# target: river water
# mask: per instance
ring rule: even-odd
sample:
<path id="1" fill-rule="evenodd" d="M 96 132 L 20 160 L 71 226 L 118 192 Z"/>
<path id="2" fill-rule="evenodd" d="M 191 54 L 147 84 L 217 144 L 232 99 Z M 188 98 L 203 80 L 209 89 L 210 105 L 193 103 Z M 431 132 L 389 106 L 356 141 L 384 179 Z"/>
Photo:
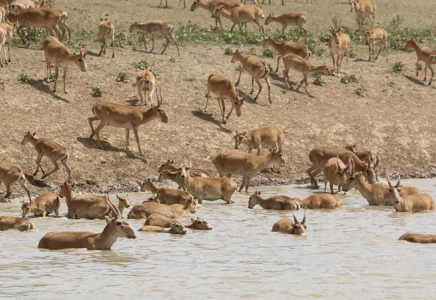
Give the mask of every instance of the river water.
<path id="1" fill-rule="evenodd" d="M 66 250 L 56 251 L 39 250 L 37 246 L 40 238 L 49 231 L 70 230 L 101 232 L 106 223 L 101 220 L 69 220 L 65 218 L 32 218 L 35 229 L 28 232 L 8 231 L 0 232 L 1 248 L 0 271 L 0 299 L 110 299 L 115 297 L 145 299 L 291 299 L 295 298 L 316 299 L 434 299 L 436 294 L 436 245 L 423 245 L 396 241 L 406 231 L 436 233 L 435 212 L 419 213 L 396 213 L 392 207 L 371 207 L 357 191 L 351 191 L 346 196 L 340 195 L 344 203 L 344 208 L 334 211 L 307 210 L 308 235 L 304 237 L 271 232 L 272 225 L 282 216 L 292 216 L 289 212 L 263 210 L 258 206 L 251 210 L 247 208 L 249 193 L 236 193 L 234 205 L 226 205 L 223 201 L 205 202 L 195 215 L 207 219 L 214 228 L 210 231 L 190 231 L 184 236 L 162 233 L 137 233 L 137 240 L 119 239 L 109 251 Z M 266 196 L 279 193 L 302 198 L 319 191 L 293 185 L 287 186 L 257 188 Z M 417 187 L 436 198 L 436 180 L 408 180 L 403 182 Z M 16 200 L 9 204 L 0 204 L 2 215 L 20 215 L 20 205 Z M 138 193 L 129 196 L 133 205 L 141 202 L 150 194 Z M 144 221 L 131 219 L 132 226 L 139 228 Z M 60 211 L 66 212 L 64 200 Z M 302 209 L 296 214 L 301 221 Z"/>

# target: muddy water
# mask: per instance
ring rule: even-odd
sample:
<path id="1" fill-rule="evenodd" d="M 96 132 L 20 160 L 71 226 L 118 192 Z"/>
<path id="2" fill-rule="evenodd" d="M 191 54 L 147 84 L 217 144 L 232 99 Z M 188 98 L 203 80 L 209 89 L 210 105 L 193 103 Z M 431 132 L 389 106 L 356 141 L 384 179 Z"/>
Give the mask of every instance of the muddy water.
<path id="1" fill-rule="evenodd" d="M 356 190 L 343 197 L 344 207 L 336 211 L 307 211 L 308 234 L 305 238 L 271 232 L 272 225 L 281 216 L 290 215 L 285 212 L 262 210 L 259 206 L 249 211 L 247 204 L 249 194 L 241 193 L 234 198 L 237 204 L 229 206 L 219 202 L 205 202 L 196 215 L 208 219 L 215 229 L 208 232 L 189 231 L 185 236 L 137 232 L 137 240 L 118 239 L 111 251 L 66 250 L 60 251 L 47 251 L 37 249 L 38 241 L 46 232 L 56 230 L 87 230 L 99 232 L 104 228 L 104 221 L 70 220 L 63 218 L 33 218 L 35 229 L 24 233 L 13 231 L 0 232 L 1 247 L 0 270 L 0 299 L 20 298 L 35 299 L 57 298 L 62 299 L 104 299 L 116 297 L 146 299 L 218 298 L 223 299 L 247 298 L 289 299 L 299 297 L 326 299 L 430 299 L 435 295 L 436 246 L 414 244 L 396 241 L 405 231 L 416 231 L 426 233 L 436 233 L 436 222 L 435 213 L 397 213 L 390 207 L 370 207 Z M 302 198 L 316 192 L 303 186 L 259 187 L 265 196 L 281 193 Z M 436 180 L 412 180 L 407 184 L 413 184 L 436 198 Z M 20 205 L 15 202 L 11 204 L 0 204 L 2 215 L 18 215 Z M 129 197 L 133 203 L 140 203 L 149 194 L 133 194 Z M 133 227 L 140 228 L 142 221 L 132 220 Z M 62 212 L 67 210 L 63 202 Z"/>

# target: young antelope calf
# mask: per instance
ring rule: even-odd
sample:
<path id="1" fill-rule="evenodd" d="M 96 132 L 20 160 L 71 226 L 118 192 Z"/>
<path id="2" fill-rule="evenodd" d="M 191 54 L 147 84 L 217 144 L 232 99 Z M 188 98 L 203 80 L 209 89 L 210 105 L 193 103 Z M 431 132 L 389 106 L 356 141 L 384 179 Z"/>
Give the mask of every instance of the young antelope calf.
<path id="1" fill-rule="evenodd" d="M 111 45 L 109 46 L 113 47 L 114 39 L 115 29 L 114 25 L 110 22 L 109 22 L 107 17 L 103 18 L 100 18 L 100 23 L 98 27 L 99 31 L 99 36 L 101 45 L 101 49 L 99 53 L 100 57 L 102 53 L 106 55 L 107 37 L 111 37 Z M 113 49 L 112 58 L 114 58 L 114 51 Z"/>
<path id="2" fill-rule="evenodd" d="M 262 197 L 260 191 L 257 191 L 249 197 L 248 208 L 253 209 L 257 205 L 261 206 L 263 209 L 282 210 L 298 210 L 300 207 L 299 203 L 293 198 L 282 195 L 277 195 L 270 197 L 266 199 Z"/>
<path id="3" fill-rule="evenodd" d="M 294 213 L 294 211 L 292 211 L 293 216 L 293 220 L 289 218 L 285 217 L 284 217 L 279 220 L 273 225 L 272 230 L 274 232 L 278 232 L 297 235 L 306 235 L 307 226 L 306 225 L 306 211 L 305 209 L 303 219 L 300 223 L 297 219 Z"/>
<path id="4" fill-rule="evenodd" d="M 418 66 L 420 61 L 423 61 L 425 64 L 425 73 L 424 82 L 426 81 L 427 77 L 427 67 L 430 71 L 432 75 L 428 84 L 429 85 L 431 85 L 433 79 L 434 73 L 433 69 L 431 65 L 436 63 L 436 51 L 435 51 L 429 47 L 425 46 L 419 46 L 414 38 L 412 38 L 406 43 L 405 48 L 405 50 L 408 50 L 413 49 L 416 53 L 417 57 L 416 70 L 416 76 L 418 76 L 418 72 L 419 68 Z"/>
<path id="5" fill-rule="evenodd" d="M 369 47 L 369 57 L 368 61 L 371 61 L 371 57 L 375 62 L 377 60 L 383 48 L 384 47 L 386 54 L 386 60 L 388 63 L 388 35 L 387 33 L 384 29 L 378 28 L 369 31 L 365 31 L 365 38 L 367 43 Z M 376 57 L 375 54 L 375 47 L 378 43 L 379 47 L 379 51 Z"/>
<path id="6" fill-rule="evenodd" d="M 58 195 L 54 193 L 50 192 L 46 192 L 39 196 L 31 203 L 27 202 L 23 202 L 21 207 L 22 211 L 22 218 L 25 218 L 31 211 L 35 217 L 41 217 L 39 216 L 45 217 L 49 215 L 50 213 L 54 212 L 56 216 L 59 216 L 60 201 Z"/>
<path id="7" fill-rule="evenodd" d="M 144 98 L 145 96 L 145 105 L 149 105 L 147 103 L 147 99 L 149 100 L 151 105 L 153 93 L 155 92 L 156 82 L 155 76 L 154 75 L 151 71 L 151 70 L 146 69 L 144 70 L 139 72 L 136 77 L 136 84 L 138 93 L 140 100 L 140 105 L 143 105 Z"/>
<path id="8" fill-rule="evenodd" d="M 262 147 L 268 147 L 275 148 L 278 152 L 282 152 L 283 149 L 284 135 L 281 129 L 274 125 L 270 125 L 256 129 L 252 131 L 248 134 L 245 131 L 241 133 L 236 132 L 236 135 L 234 136 L 235 142 L 235 149 L 239 149 L 240 144 L 245 144 L 248 148 L 248 153 L 252 153 L 252 149 L 257 149 L 257 155 L 260 156 L 261 155 Z"/>
<path id="9" fill-rule="evenodd" d="M 27 187 L 25 182 L 26 178 L 20 166 L 15 164 L 7 163 L 0 160 L 0 186 L 2 182 L 6 185 L 6 190 L 7 190 L 6 194 L 3 199 L 9 198 L 11 194 L 10 187 L 12 183 L 18 182 L 27 194 L 30 202 L 32 202 L 30 195 L 30 192 Z"/>
<path id="10" fill-rule="evenodd" d="M 275 22 L 280 23 L 282 26 L 282 34 L 284 35 L 285 30 L 287 26 L 297 26 L 300 30 L 299 36 L 296 39 L 297 42 L 303 33 L 304 33 L 305 39 L 305 44 L 307 41 L 307 31 L 304 27 L 304 23 L 305 24 L 307 20 L 307 16 L 303 14 L 290 12 L 291 13 L 285 13 L 275 17 L 274 14 L 268 14 L 270 15 L 266 18 L 265 25 L 269 25 L 270 23 Z"/>

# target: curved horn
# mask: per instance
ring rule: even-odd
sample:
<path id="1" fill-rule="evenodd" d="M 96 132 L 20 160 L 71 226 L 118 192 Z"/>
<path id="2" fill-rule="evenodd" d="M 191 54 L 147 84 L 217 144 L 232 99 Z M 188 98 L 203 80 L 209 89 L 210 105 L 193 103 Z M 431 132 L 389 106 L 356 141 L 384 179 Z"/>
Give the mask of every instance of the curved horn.
<path id="1" fill-rule="evenodd" d="M 342 171 L 341 167 L 339 163 L 339 156 L 337 156 L 337 169 L 341 171 Z"/>
<path id="2" fill-rule="evenodd" d="M 162 106 L 163 102 L 162 94 L 162 90 L 160 87 L 159 94 L 160 97 L 158 98 L 160 98 L 158 104 L 158 106 Z"/>
<path id="3" fill-rule="evenodd" d="M 306 221 L 306 207 L 304 211 L 304 216 L 302 222 L 300 223 L 304 225 Z"/>
<path id="4" fill-rule="evenodd" d="M 297 224 L 299 224 L 299 222 L 296 217 L 294 213 L 294 209 L 291 210 L 291 211 L 293 215 L 294 218 L 294 222 Z"/>
<path id="5" fill-rule="evenodd" d="M 393 187 L 392 186 L 389 175 L 388 175 L 387 171 L 385 171 L 385 175 L 388 182 L 389 187 Z"/>
<path id="6" fill-rule="evenodd" d="M 109 196 L 107 193 L 106 196 L 107 203 L 110 209 L 114 214 L 116 219 L 121 218 L 121 214 L 118 208 L 118 206 L 117 208 L 109 198 Z"/>
<path id="7" fill-rule="evenodd" d="M 377 168 L 377 167 L 379 163 L 379 152 L 378 150 L 376 157 L 376 161 L 374 167 L 374 169 Z"/>
<path id="8" fill-rule="evenodd" d="M 396 186 L 397 188 L 401 186 L 401 177 L 399 173 L 398 178 L 397 185 Z"/>

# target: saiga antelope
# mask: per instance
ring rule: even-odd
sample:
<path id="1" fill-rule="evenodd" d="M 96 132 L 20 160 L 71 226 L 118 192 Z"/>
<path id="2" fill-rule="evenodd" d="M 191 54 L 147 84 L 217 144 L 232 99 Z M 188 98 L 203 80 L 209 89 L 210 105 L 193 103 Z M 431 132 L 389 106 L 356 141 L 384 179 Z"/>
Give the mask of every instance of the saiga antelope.
<path id="1" fill-rule="evenodd" d="M 1 58 L 2 52 L 4 56 L 5 65 L 9 65 L 7 63 L 11 61 L 10 56 L 10 46 L 11 40 L 13 33 L 13 26 L 12 29 L 12 34 L 5 26 L 1 26 L 5 23 L 0 23 L 0 66 L 4 68 L 4 65 Z M 6 53 L 6 49 L 5 44 L 8 43 L 8 54 Z"/>
<path id="2" fill-rule="evenodd" d="M 211 230 L 213 229 L 207 220 L 198 217 L 196 219 L 192 218 L 191 219 L 191 224 L 185 225 L 186 228 L 188 228 L 196 230 Z"/>
<path id="3" fill-rule="evenodd" d="M 23 202 L 21 207 L 22 211 L 22 217 L 25 218 L 29 212 L 33 213 L 35 217 L 40 216 L 45 217 L 49 215 L 50 213 L 54 212 L 56 216 L 59 216 L 60 201 L 58 195 L 54 193 L 50 192 L 46 192 L 39 196 L 33 201 L 31 203 L 27 202 Z"/>
<path id="4" fill-rule="evenodd" d="M 147 218 L 153 214 L 158 214 L 171 219 L 175 219 L 180 218 L 184 216 L 189 213 L 195 213 L 197 209 L 197 203 L 191 198 L 184 204 L 175 204 L 169 205 L 153 202 L 143 202 L 142 204 L 134 206 L 131 210 L 128 215 L 128 219 L 143 219 Z"/>
<path id="5" fill-rule="evenodd" d="M 117 127 L 126 128 L 126 150 L 129 150 L 129 138 L 130 130 L 133 130 L 137 142 L 139 154 L 142 156 L 144 155 L 140 147 L 138 130 L 140 126 L 145 124 L 156 118 L 167 124 L 168 120 L 168 116 L 162 108 L 163 101 L 162 99 L 162 95 L 158 96 L 156 94 L 158 106 L 152 106 L 147 112 L 135 107 L 125 105 L 107 101 L 102 101 L 95 104 L 92 109 L 94 116 L 87 119 L 91 128 L 91 138 L 95 135 L 97 139 L 97 143 L 101 146 L 100 135 L 100 131 L 106 126 L 111 125 Z M 97 120 L 101 120 L 99 126 L 94 130 L 92 123 Z"/>
<path id="6" fill-rule="evenodd" d="M 300 207 L 297 201 L 293 198 L 281 195 L 277 195 L 267 198 L 263 198 L 260 191 L 257 191 L 249 197 L 248 208 L 253 209 L 257 205 L 261 206 L 263 209 L 282 210 L 298 210 Z"/>
<path id="7" fill-rule="evenodd" d="M 337 157 L 335 158 L 330 158 L 327 162 L 324 167 L 324 180 L 325 186 L 324 191 L 326 191 L 327 181 L 330 185 L 331 194 L 334 194 L 333 189 L 333 185 L 338 185 L 338 193 L 340 193 L 347 176 L 352 170 L 352 161 L 350 158 L 347 165 L 343 164 L 345 163 Z"/>
<path id="8" fill-rule="evenodd" d="M 307 230 L 306 221 L 306 210 L 304 211 L 304 215 L 303 219 L 300 224 L 295 215 L 293 210 L 292 209 L 293 219 L 293 220 L 289 218 L 285 217 L 284 217 L 279 220 L 273 225 L 272 230 L 274 232 L 278 232 L 291 234 L 298 235 L 306 235 L 306 228 Z"/>
<path id="9" fill-rule="evenodd" d="M 27 187 L 25 182 L 26 178 L 20 166 L 15 164 L 7 163 L 0 160 L 0 186 L 2 182 L 6 185 L 6 194 L 3 199 L 8 199 L 11 194 L 10 187 L 12 183 L 18 182 L 25 191 L 26 192 L 30 202 L 32 202 L 30 195 L 30 192 Z"/>
<path id="10" fill-rule="evenodd" d="M 241 64 L 239 76 L 235 86 L 239 86 L 240 79 L 243 71 L 247 71 L 251 75 L 252 79 L 252 89 L 250 92 L 251 95 L 254 91 L 254 80 L 257 84 L 259 86 L 259 90 L 257 94 L 254 99 L 256 101 L 259 95 L 262 90 L 262 86 L 260 82 L 260 79 L 264 78 L 268 88 L 268 99 L 271 104 L 272 102 L 271 97 L 270 84 L 269 80 L 270 72 L 269 68 L 267 64 L 257 57 L 249 55 L 243 56 L 243 51 L 236 50 L 233 54 L 231 61 L 233 63 L 239 61 Z"/>
<path id="11" fill-rule="evenodd" d="M 352 0 L 350 1 L 351 7 L 351 12 L 355 11 L 356 12 L 359 28 L 360 29 L 363 27 L 366 15 L 367 16 L 368 16 L 370 20 L 371 24 L 371 28 L 372 30 L 375 19 L 376 4 L 372 0 L 368 1 L 364 1 Z"/>
<path id="12" fill-rule="evenodd" d="M 307 31 L 304 27 L 304 23 L 305 24 L 307 20 L 307 16 L 303 14 L 299 13 L 294 13 L 290 12 L 292 13 L 286 13 L 279 15 L 275 18 L 274 14 L 269 14 L 267 18 L 266 17 L 265 25 L 269 25 L 270 23 L 275 22 L 280 23 L 282 26 L 282 34 L 284 35 L 287 26 L 296 26 L 299 28 L 300 32 L 297 38 L 296 39 L 297 42 L 303 33 L 304 33 L 305 41 L 306 44 L 307 40 Z"/>
<path id="13" fill-rule="evenodd" d="M 427 46 L 419 46 L 417 43 L 416 39 L 412 38 L 406 43 L 405 48 L 405 50 L 409 50 L 411 49 L 415 50 L 417 56 L 416 71 L 416 76 L 418 76 L 418 69 L 419 71 L 418 65 L 421 60 L 425 63 L 425 73 L 424 82 L 426 81 L 427 77 L 427 67 L 430 71 L 432 75 L 428 84 L 429 85 L 431 85 L 434 74 L 434 73 L 433 69 L 431 65 L 436 63 L 436 51 Z"/>
<path id="14" fill-rule="evenodd" d="M 226 18 L 227 18 L 233 22 L 230 32 L 232 32 L 235 26 L 237 25 L 242 33 L 242 25 L 250 22 L 254 22 L 258 27 L 259 32 L 264 32 L 264 29 L 259 20 L 265 18 L 263 11 L 259 7 L 255 6 L 239 6 L 232 9 L 228 10 L 222 5 L 215 8 L 211 16 L 215 18 L 219 15 L 221 15 Z"/>
<path id="15" fill-rule="evenodd" d="M 174 25 L 168 22 L 164 21 L 157 20 L 155 21 L 151 21 L 144 23 L 134 22 L 130 27 L 129 32 L 132 33 L 137 30 L 142 32 L 144 43 L 145 50 L 147 49 L 145 37 L 146 34 L 150 34 L 152 39 L 152 48 L 149 52 L 153 52 L 154 48 L 154 36 L 163 36 L 167 42 L 161 54 L 165 52 L 170 43 L 170 39 L 172 39 L 176 47 L 178 52 L 178 57 L 180 54 L 179 47 L 174 35 Z"/>
<path id="16" fill-rule="evenodd" d="M 284 135 L 281 129 L 274 125 L 270 125 L 256 129 L 247 134 L 245 131 L 240 134 L 237 130 L 234 137 L 235 141 L 235 149 L 239 149 L 240 144 L 245 144 L 248 148 L 248 153 L 252 153 L 253 148 L 257 150 L 257 155 L 260 156 L 261 155 L 262 147 L 271 147 L 276 149 L 277 151 L 282 152 L 283 149 Z"/>
<path id="17" fill-rule="evenodd" d="M 186 234 L 187 231 L 183 224 L 176 223 L 172 222 L 169 222 L 170 228 L 171 229 L 167 229 L 162 227 L 145 225 L 138 229 L 138 231 L 145 232 L 156 232 L 161 233 L 180 234 Z"/>
<path id="18" fill-rule="evenodd" d="M 100 18 L 100 23 L 98 27 L 99 31 L 99 36 L 101 45 L 101 49 L 99 53 L 100 57 L 102 53 L 106 55 L 107 37 L 111 37 L 111 45 L 109 46 L 113 47 L 115 30 L 115 25 L 114 27 L 113 23 L 109 22 L 107 17 L 104 18 Z M 114 58 L 114 49 L 112 48 L 113 52 L 112 53 L 112 58 Z"/>
<path id="19" fill-rule="evenodd" d="M 384 29 L 378 28 L 374 29 L 370 30 L 372 31 L 365 31 L 365 37 L 367 44 L 368 42 L 369 50 L 369 57 L 368 61 L 371 61 L 371 58 L 373 58 L 375 62 L 378 58 L 383 48 L 385 49 L 386 55 L 386 60 L 388 63 L 388 35 L 387 33 Z M 375 54 L 375 47 L 378 43 L 379 47 L 379 51 L 376 57 Z"/>
<path id="20" fill-rule="evenodd" d="M 171 223 L 176 223 L 180 225 L 182 225 L 183 224 L 179 221 L 175 219 L 168 218 L 164 216 L 157 214 L 153 214 L 149 215 L 143 225 L 154 226 L 166 228 L 169 228 Z"/>
<path id="21" fill-rule="evenodd" d="M 368 165 L 374 164 L 373 165 L 375 171 L 379 163 L 379 154 L 378 152 L 376 156 L 372 151 L 363 149 L 357 149 L 357 144 L 347 144 L 345 148 L 345 149 L 350 151 L 356 154 L 358 158 L 364 162 Z"/>
<path id="22" fill-rule="evenodd" d="M 329 194 L 316 194 L 308 197 L 302 200 L 297 200 L 300 206 L 300 208 L 309 209 L 339 209 L 342 205 L 343 204 L 341 200 L 335 195 Z"/>
<path id="23" fill-rule="evenodd" d="M 226 123 L 234 108 L 237 116 L 241 117 L 241 108 L 246 98 L 239 98 L 238 95 L 239 90 L 236 90 L 234 86 L 228 78 L 224 75 L 219 72 L 214 72 L 208 77 L 206 99 L 207 97 L 206 105 L 204 110 L 206 111 L 211 92 L 219 97 L 218 102 L 219 105 L 223 123 Z M 229 112 L 225 118 L 225 100 L 226 98 L 231 102 L 232 106 Z"/>
<path id="24" fill-rule="evenodd" d="M 146 69 L 144 70 L 139 72 L 136 77 L 136 84 L 141 106 L 143 105 L 143 101 L 145 100 L 145 104 L 147 107 L 147 98 L 150 102 L 151 105 L 152 103 L 152 97 L 155 91 L 156 84 L 156 80 L 154 75 L 151 70 Z"/>
<path id="25" fill-rule="evenodd" d="M 0 219 L 0 231 L 2 231 L 12 229 L 22 231 L 26 231 L 34 228 L 32 223 L 30 223 L 30 221 L 25 218 L 16 217 L 10 216 L 1 216 Z"/>
<path id="26" fill-rule="evenodd" d="M 151 178 L 147 178 L 141 185 L 141 192 L 149 191 L 155 195 L 159 197 L 160 203 L 169 205 L 174 204 L 181 204 L 183 205 L 193 197 L 188 193 L 184 191 L 178 189 L 167 187 L 158 187 Z"/>
<path id="27" fill-rule="evenodd" d="M 200 168 L 194 168 L 190 165 L 190 175 L 194 177 L 214 177 L 214 175 L 212 171 Z M 174 165 L 174 160 L 167 160 L 169 161 L 165 162 L 159 167 L 158 172 L 160 173 L 164 171 L 170 171 L 175 172 L 180 171 L 180 169 Z"/>
<path id="28" fill-rule="evenodd" d="M 194 1 L 191 6 L 190 11 L 194 11 L 198 8 L 202 8 L 209 11 L 211 13 L 213 13 L 214 9 L 218 6 L 223 5 L 225 9 L 229 10 L 239 6 L 241 6 L 241 4 L 236 2 L 232 0 L 213 0 L 209 2 L 204 2 L 201 0 L 194 0 Z M 217 15 L 215 18 L 216 25 L 215 28 L 218 28 L 218 22 L 220 25 L 221 29 L 223 29 L 223 27 L 221 21 L 220 15 Z"/>
<path id="29" fill-rule="evenodd" d="M 65 168 L 68 174 L 68 181 L 71 181 L 72 178 L 71 173 L 71 169 L 68 164 L 69 153 L 68 153 L 67 149 L 58 143 L 50 139 L 44 138 L 36 138 L 35 135 L 36 133 L 31 134 L 30 132 L 26 132 L 23 139 L 21 143 L 23 145 L 30 143 L 33 145 L 38 154 L 36 162 L 37 166 L 36 170 L 33 174 L 33 176 L 36 176 L 40 168 L 43 174 L 43 179 L 59 170 L 58 161 L 60 160 L 62 164 Z M 52 162 L 54 166 L 53 170 L 47 173 L 46 174 L 44 170 L 41 165 L 41 161 L 44 156 L 47 156 Z"/>
<path id="30" fill-rule="evenodd" d="M 414 243 L 420 243 L 425 244 L 432 243 L 436 243 L 436 235 L 427 234 L 423 234 L 407 232 L 398 239 Z"/>
<path id="31" fill-rule="evenodd" d="M 183 0 L 183 9 L 187 8 L 186 7 L 186 0 Z M 168 8 L 168 0 L 165 0 L 165 7 L 163 8 Z M 162 4 L 163 0 L 160 0 L 159 7 L 162 7 Z M 180 3 L 182 0 L 179 0 Z"/>
<path id="32" fill-rule="evenodd" d="M 347 34 L 342 32 L 342 19 L 339 23 L 338 27 L 336 18 L 332 18 L 332 27 L 329 29 L 332 35 L 328 43 L 328 46 L 332 57 L 333 63 L 333 73 L 340 77 L 340 71 L 342 63 L 344 56 L 346 57 L 346 69 L 345 73 L 347 73 L 348 65 L 348 59 L 350 48 L 351 42 L 350 38 Z"/>

